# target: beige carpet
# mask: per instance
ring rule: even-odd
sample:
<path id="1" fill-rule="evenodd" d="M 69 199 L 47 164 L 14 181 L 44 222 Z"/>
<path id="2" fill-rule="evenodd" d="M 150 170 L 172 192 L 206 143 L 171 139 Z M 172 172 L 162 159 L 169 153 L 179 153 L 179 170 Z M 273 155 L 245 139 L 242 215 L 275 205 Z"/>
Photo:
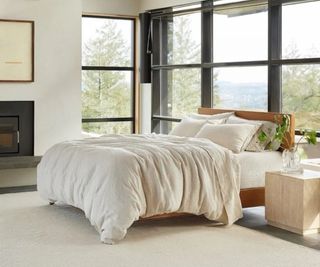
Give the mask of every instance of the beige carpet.
<path id="1" fill-rule="evenodd" d="M 207 220 L 194 217 L 139 223 L 132 226 L 125 240 L 118 244 L 113 246 L 101 244 L 97 233 L 84 216 L 82 212 L 72 207 L 50 206 L 40 199 L 37 192 L 0 195 L 0 266 L 6 267 L 33 266 L 76 266 L 98 266 L 128 266 L 132 267 L 157 266 L 181 266 L 185 267 L 208 266 L 305 266 L 320 266 L 320 255 L 318 251 L 287 242 L 258 232 L 235 225 L 229 228 L 214 226 Z"/>

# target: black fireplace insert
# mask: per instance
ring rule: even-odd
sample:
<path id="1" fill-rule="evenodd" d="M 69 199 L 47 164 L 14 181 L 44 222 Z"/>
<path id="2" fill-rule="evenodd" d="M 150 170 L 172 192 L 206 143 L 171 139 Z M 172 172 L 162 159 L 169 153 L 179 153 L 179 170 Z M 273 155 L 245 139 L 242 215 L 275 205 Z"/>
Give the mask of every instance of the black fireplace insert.
<path id="1" fill-rule="evenodd" d="M 17 116 L 8 117 L 10 116 L 6 117 L 0 117 L 0 153 L 18 153 L 19 151 L 19 117 Z"/>
<path id="2" fill-rule="evenodd" d="M 34 152 L 34 101 L 0 101 L 0 157 L 9 156 L 33 156 Z"/>

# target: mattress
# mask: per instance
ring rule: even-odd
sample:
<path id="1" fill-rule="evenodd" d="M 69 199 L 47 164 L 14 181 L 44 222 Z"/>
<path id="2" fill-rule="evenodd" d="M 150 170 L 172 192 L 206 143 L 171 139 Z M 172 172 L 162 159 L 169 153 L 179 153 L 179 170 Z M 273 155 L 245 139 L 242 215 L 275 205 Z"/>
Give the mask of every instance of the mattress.
<path id="1" fill-rule="evenodd" d="M 236 155 L 239 160 L 241 168 L 241 172 L 240 187 L 242 189 L 258 187 L 265 187 L 265 171 L 278 171 L 282 168 L 282 163 L 281 152 L 277 151 L 253 152 L 246 152 L 246 151 Z"/>

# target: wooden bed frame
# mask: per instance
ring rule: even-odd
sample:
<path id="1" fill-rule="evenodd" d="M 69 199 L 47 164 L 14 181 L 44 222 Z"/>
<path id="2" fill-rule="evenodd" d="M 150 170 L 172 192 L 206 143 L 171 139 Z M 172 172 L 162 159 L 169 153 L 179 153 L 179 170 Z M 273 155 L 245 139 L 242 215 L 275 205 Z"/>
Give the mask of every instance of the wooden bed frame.
<path id="1" fill-rule="evenodd" d="M 207 115 L 211 115 L 223 113 L 228 112 L 234 112 L 236 116 L 246 119 L 250 120 L 254 120 L 275 121 L 275 115 L 284 115 L 284 114 L 273 112 L 244 111 L 236 110 L 217 109 L 209 108 L 199 108 L 198 111 L 199 114 Z M 265 191 L 264 187 L 255 187 L 257 188 L 240 189 L 240 197 L 243 208 L 261 206 L 265 206 Z M 294 143 L 295 131 L 295 123 L 293 114 L 286 114 L 290 116 L 290 129 L 287 138 L 288 142 L 281 145 L 285 148 L 289 148 L 292 147 Z M 159 219 L 171 217 L 176 217 L 189 215 L 185 213 L 169 213 L 167 214 L 157 215 L 147 218 L 143 218 L 143 220 L 154 219 Z"/>

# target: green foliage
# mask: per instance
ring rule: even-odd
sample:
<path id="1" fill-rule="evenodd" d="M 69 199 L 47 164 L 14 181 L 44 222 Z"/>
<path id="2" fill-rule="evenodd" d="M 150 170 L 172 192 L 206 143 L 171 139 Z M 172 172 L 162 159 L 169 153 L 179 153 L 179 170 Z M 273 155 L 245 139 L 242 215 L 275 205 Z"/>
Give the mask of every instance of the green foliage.
<path id="1" fill-rule="evenodd" d="M 280 141 L 278 142 L 280 143 L 287 142 L 287 135 L 289 131 L 290 127 L 290 116 L 286 114 L 284 115 L 275 115 L 275 120 L 277 124 L 276 132 L 275 133 L 274 140 Z"/>
<path id="2" fill-rule="evenodd" d="M 304 65 L 300 64 L 298 65 L 282 66 L 282 80 L 283 112 L 288 113 L 293 112 L 295 115 L 297 128 L 309 128 L 320 129 L 320 67 L 317 65 L 308 64 Z M 299 58 L 300 56 L 296 47 L 293 46 L 288 48 L 287 56 L 290 58 Z"/>
<path id="3" fill-rule="evenodd" d="M 300 133 L 301 133 L 303 138 L 307 141 L 308 144 L 316 145 L 317 143 L 317 132 L 315 130 L 309 129 L 303 129 L 305 130 L 301 130 Z"/>
<path id="4" fill-rule="evenodd" d="M 271 143 L 269 145 L 274 141 L 278 141 L 280 145 L 281 144 L 289 144 L 289 140 L 287 139 L 289 134 L 290 128 L 290 117 L 287 113 L 282 115 L 275 115 L 274 121 L 275 121 L 277 125 L 276 130 L 274 135 L 271 139 Z M 304 130 L 300 130 L 301 137 L 297 144 L 295 149 L 297 149 L 302 139 L 306 140 L 308 144 L 311 144 L 316 145 L 317 143 L 317 134 L 316 130 L 310 129 L 302 129 Z M 258 137 L 258 138 L 260 142 L 264 142 L 266 140 L 267 136 L 265 132 L 261 131 L 261 132 Z"/>
<path id="5" fill-rule="evenodd" d="M 131 90 L 130 78 L 124 72 L 112 71 L 82 71 L 82 118 L 88 118 L 111 117 L 131 116 Z M 128 66 L 130 63 L 130 50 L 116 24 L 113 20 L 107 20 L 102 28 L 98 29 L 96 33 L 96 37 L 88 42 L 84 48 L 83 56 L 85 65 L 94 66 Z M 87 132 L 91 132 L 103 134 L 110 133 L 131 133 L 130 123 L 111 123 L 83 123 L 83 130 Z"/>
<path id="6" fill-rule="evenodd" d="M 258 136 L 258 140 L 262 143 L 266 141 L 267 140 L 267 136 L 265 132 L 263 131 L 261 131 Z"/>
<path id="7" fill-rule="evenodd" d="M 167 72 L 168 90 L 168 115 L 175 117 L 182 117 L 186 114 L 197 111 L 197 109 L 200 105 L 200 100 L 201 90 L 200 86 L 201 82 L 201 73 L 199 69 L 176 69 Z M 168 32 L 169 32 L 168 37 L 168 64 L 182 64 L 200 62 L 200 45 L 193 39 L 191 28 L 192 26 L 190 16 L 177 16 L 173 18 L 173 23 L 169 23 Z"/>
<path id="8" fill-rule="evenodd" d="M 168 91 L 168 113 L 167 115 L 180 118 L 189 113 L 196 112 L 201 105 L 201 73 L 200 69 L 176 69 L 172 71 L 167 71 Z M 201 48 L 199 43 L 195 41 L 192 31 L 192 17 L 188 15 L 186 16 L 177 16 L 173 18 L 173 23 L 169 23 L 168 30 L 168 64 L 180 64 L 197 63 L 201 62 Z M 215 102 L 219 102 L 217 86 L 215 86 L 214 91 Z M 194 20 L 200 14 L 195 14 Z M 213 78 L 217 80 L 217 73 Z"/>

